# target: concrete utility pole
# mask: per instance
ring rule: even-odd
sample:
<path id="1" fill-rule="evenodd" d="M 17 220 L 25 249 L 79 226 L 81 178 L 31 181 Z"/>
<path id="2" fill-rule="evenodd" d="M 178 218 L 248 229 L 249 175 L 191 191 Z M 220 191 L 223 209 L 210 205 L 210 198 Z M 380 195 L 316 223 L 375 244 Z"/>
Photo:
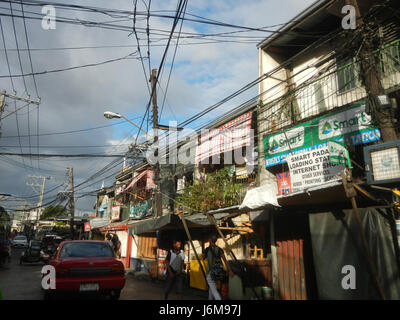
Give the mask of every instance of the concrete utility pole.
<path id="1" fill-rule="evenodd" d="M 69 200 L 70 220 L 70 225 L 71 239 L 74 239 L 74 196 L 74 192 L 73 173 L 73 168 L 68 168 L 69 174 L 70 189 Z"/>
<path id="2" fill-rule="evenodd" d="M 158 117 L 157 96 L 156 91 L 157 69 L 153 69 L 150 80 L 152 85 L 152 100 L 153 122 L 153 142 L 155 145 L 158 141 Z M 161 216 L 161 196 L 160 191 L 161 187 L 160 182 L 160 165 L 159 161 L 155 164 L 154 173 L 154 178 L 156 186 L 156 190 L 154 198 L 154 204 L 155 216 L 157 217 Z M 159 153 L 158 147 L 155 153 L 156 159 Z"/>
<path id="3" fill-rule="evenodd" d="M 381 131 L 383 141 L 385 142 L 397 140 L 397 137 L 393 119 L 392 118 L 390 108 L 380 108 L 377 104 L 375 98 L 380 95 L 385 95 L 385 91 L 381 82 L 379 67 L 381 65 L 379 59 L 374 51 L 376 51 L 376 47 L 373 42 L 379 43 L 376 38 L 376 34 L 372 35 L 363 30 L 364 33 L 362 39 L 364 43 L 361 53 L 361 71 L 365 86 L 369 99 L 369 103 L 372 103 L 375 107 L 375 119 Z M 358 23 L 357 28 L 363 27 L 364 23 L 361 15 L 360 0 L 346 0 L 346 3 L 353 6 L 356 10 L 356 15 Z"/>
<path id="4" fill-rule="evenodd" d="M 28 178 L 35 180 L 36 179 L 36 182 L 32 183 L 28 183 L 25 185 L 30 186 L 31 186 L 36 193 L 37 191 L 39 194 L 39 203 L 38 201 L 37 207 L 36 224 L 38 225 L 41 214 L 43 210 L 42 208 L 43 202 L 43 198 L 45 187 L 46 177 L 40 176 L 36 176 L 28 175 Z M 41 184 L 37 182 L 40 178 L 42 180 Z M 37 189 L 34 188 L 40 188 L 40 190 L 39 193 Z M 51 177 L 47 177 L 48 180 Z"/>

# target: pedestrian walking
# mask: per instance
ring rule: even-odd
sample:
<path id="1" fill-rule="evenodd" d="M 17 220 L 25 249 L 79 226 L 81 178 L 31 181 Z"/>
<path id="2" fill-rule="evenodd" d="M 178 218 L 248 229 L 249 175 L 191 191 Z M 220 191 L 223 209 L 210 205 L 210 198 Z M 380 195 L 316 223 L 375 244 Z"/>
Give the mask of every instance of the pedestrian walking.
<path id="1" fill-rule="evenodd" d="M 6 241 L 5 243 L 7 248 L 8 254 L 8 262 L 11 263 L 11 252 L 12 242 L 10 236 L 7 236 Z"/>
<path id="2" fill-rule="evenodd" d="M 166 275 L 165 292 L 164 299 L 167 300 L 168 296 L 172 289 L 175 284 L 176 288 L 176 292 L 179 300 L 181 300 L 183 296 L 183 288 L 185 275 L 184 268 L 184 264 L 185 256 L 183 251 L 181 248 L 181 241 L 177 240 L 173 240 L 173 248 L 168 253 L 166 259 Z"/>
<path id="3" fill-rule="evenodd" d="M 112 248 L 114 251 L 114 245 L 112 241 L 112 236 L 109 232 L 106 236 L 106 242 L 108 242 L 108 243 Z"/>
<path id="4" fill-rule="evenodd" d="M 117 235 L 115 234 L 114 234 L 111 241 L 112 241 L 114 248 L 115 253 L 117 258 L 120 259 L 121 257 L 121 243 Z"/>
<path id="5" fill-rule="evenodd" d="M 216 287 L 216 281 L 223 281 L 226 276 L 223 266 L 222 261 L 223 261 L 229 273 L 229 277 L 233 277 L 234 275 L 222 249 L 216 245 L 217 237 L 214 235 L 209 238 L 209 246 L 205 250 L 203 258 L 207 260 L 207 271 L 206 278 L 209 288 L 209 300 L 221 300 L 221 296 Z"/>

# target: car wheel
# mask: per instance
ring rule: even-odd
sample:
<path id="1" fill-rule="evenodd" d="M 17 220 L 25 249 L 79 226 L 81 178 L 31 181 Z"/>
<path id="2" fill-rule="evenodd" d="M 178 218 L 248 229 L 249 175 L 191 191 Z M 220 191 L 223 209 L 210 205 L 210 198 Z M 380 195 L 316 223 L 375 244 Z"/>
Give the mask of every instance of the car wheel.
<path id="1" fill-rule="evenodd" d="M 113 290 L 110 292 L 110 296 L 111 300 L 118 300 L 120 297 L 121 290 Z"/>

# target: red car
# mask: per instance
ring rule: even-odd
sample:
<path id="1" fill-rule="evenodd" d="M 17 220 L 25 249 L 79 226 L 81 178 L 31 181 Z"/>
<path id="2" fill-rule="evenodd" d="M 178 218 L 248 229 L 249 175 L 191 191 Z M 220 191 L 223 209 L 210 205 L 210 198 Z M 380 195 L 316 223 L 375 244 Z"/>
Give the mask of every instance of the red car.
<path id="1" fill-rule="evenodd" d="M 45 290 L 45 298 L 50 298 L 54 293 L 65 292 L 110 294 L 112 299 L 119 299 L 120 293 L 125 284 L 125 272 L 124 265 L 115 258 L 114 251 L 108 243 L 103 241 L 76 241 L 62 241 L 53 256 L 49 259 L 49 264 L 55 267 L 56 275 L 56 288 Z"/>

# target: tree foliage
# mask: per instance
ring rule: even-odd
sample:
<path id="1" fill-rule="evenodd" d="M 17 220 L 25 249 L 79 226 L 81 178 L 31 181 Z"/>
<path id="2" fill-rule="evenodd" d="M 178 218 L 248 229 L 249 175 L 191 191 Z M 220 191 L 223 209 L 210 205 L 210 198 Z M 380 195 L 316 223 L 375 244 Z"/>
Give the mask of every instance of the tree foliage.
<path id="1" fill-rule="evenodd" d="M 228 167 L 216 172 L 208 174 L 206 181 L 202 181 L 191 186 L 186 187 L 183 194 L 176 199 L 180 204 L 181 209 L 189 213 L 202 212 L 220 208 L 228 207 L 240 204 L 241 187 L 240 184 L 234 183 L 231 176 L 230 176 Z"/>
<path id="2" fill-rule="evenodd" d="M 65 215 L 67 214 L 67 210 L 62 206 L 49 206 L 45 208 L 41 215 L 41 220 L 44 220 L 49 218 L 53 218 Z"/>
<path id="3" fill-rule="evenodd" d="M 4 208 L 0 206 L 0 226 L 6 226 L 7 222 L 11 221 L 10 220 L 10 218 L 7 212 Z"/>

